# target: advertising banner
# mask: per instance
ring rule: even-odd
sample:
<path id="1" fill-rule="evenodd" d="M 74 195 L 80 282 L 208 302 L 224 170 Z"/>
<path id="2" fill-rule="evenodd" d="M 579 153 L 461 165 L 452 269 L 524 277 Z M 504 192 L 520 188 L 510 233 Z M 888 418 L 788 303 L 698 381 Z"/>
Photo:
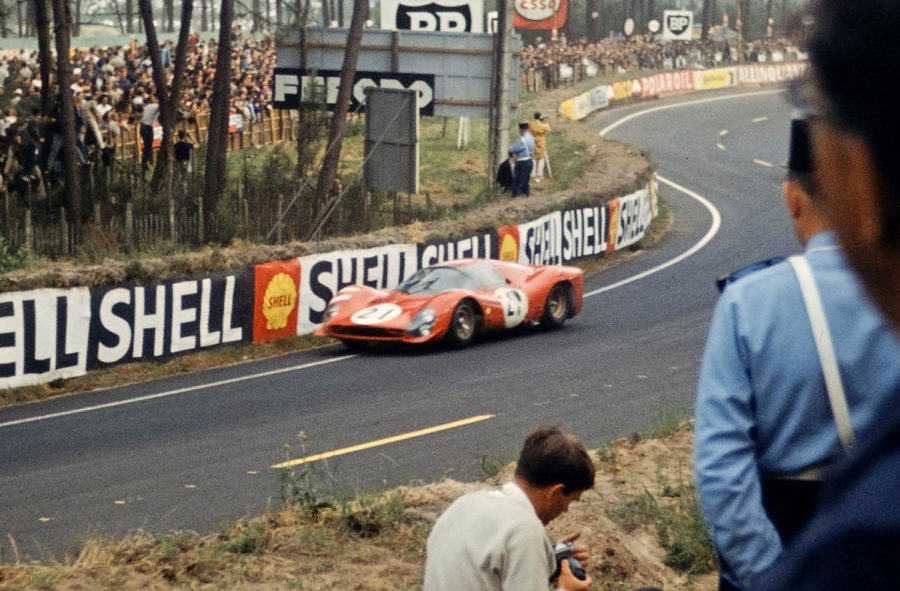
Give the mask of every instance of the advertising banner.
<path id="1" fill-rule="evenodd" d="M 315 72 L 308 72 L 299 68 L 274 68 L 274 84 L 273 107 L 281 109 L 298 109 L 303 104 L 315 105 L 323 103 L 332 111 L 337 100 L 340 77 L 340 72 L 336 70 L 319 70 Z M 399 73 L 395 74 L 364 71 L 356 71 L 351 98 L 350 112 L 355 112 L 362 109 L 366 99 L 365 89 L 372 86 L 387 88 L 415 90 L 418 94 L 418 106 L 422 115 L 430 116 L 434 114 L 435 75 L 428 74 Z"/>
<path id="2" fill-rule="evenodd" d="M 567 0 L 515 0 L 515 10 L 513 24 L 515 29 L 557 30 L 565 26 L 567 15 Z"/>
<path id="3" fill-rule="evenodd" d="M 649 193 L 647 189 L 642 189 L 630 195 L 618 198 L 618 209 L 616 217 L 615 241 L 615 250 L 623 249 L 639 241 L 645 234 L 653 218 L 653 208 L 651 204 Z"/>
<path id="4" fill-rule="evenodd" d="M 177 279 L 146 286 L 124 286 L 91 290 L 91 326 L 88 353 L 88 368 L 98 368 L 132 361 L 155 360 L 225 344 L 250 343 L 252 335 L 252 312 L 253 274 L 251 270 L 194 278 Z"/>
<path id="5" fill-rule="evenodd" d="M 483 33 L 483 0 L 381 0 L 381 28 L 388 30 L 405 30 L 468 33 Z"/>
<path id="6" fill-rule="evenodd" d="M 692 71 L 676 71 L 661 73 L 637 80 L 640 86 L 640 96 L 643 98 L 649 98 L 669 93 L 693 90 L 694 86 L 694 76 Z"/>
<path id="7" fill-rule="evenodd" d="M 70 289 L 47 289 L 0 294 L 0 387 L 7 388 L 39 384 L 62 378 L 76 377 L 86 373 L 91 319 L 91 295 L 88 288 L 81 287 Z"/>
<path id="8" fill-rule="evenodd" d="M 298 301 L 300 278 L 300 262 L 298 258 L 285 261 L 265 263 L 255 266 L 253 317 L 253 342 L 263 342 L 280 337 L 293 336 L 297 334 Z"/>
<path id="9" fill-rule="evenodd" d="M 737 84 L 736 68 L 717 68 L 719 69 L 701 70 L 694 71 L 694 87 L 698 90 L 713 90 L 733 87 Z"/>
<path id="10" fill-rule="evenodd" d="M 613 83 L 611 86 L 612 90 L 612 95 L 611 99 L 613 102 L 623 100 L 632 97 L 633 93 L 634 82 L 630 80 Z"/>
<path id="11" fill-rule="evenodd" d="M 797 62 L 797 63 L 737 66 L 738 84 L 774 84 L 781 83 L 801 77 L 805 71 L 807 66 L 806 62 Z"/>
<path id="12" fill-rule="evenodd" d="M 416 245 L 402 244 L 359 250 L 347 250 L 300 257 L 301 279 L 297 334 L 309 334 L 322 322 L 322 316 L 329 301 L 343 287 L 354 284 L 365 285 L 378 289 L 388 289 L 396 286 L 416 271 L 418 254 Z"/>
<path id="13" fill-rule="evenodd" d="M 442 242 L 431 242 L 417 245 L 417 269 L 455 259 L 472 258 L 497 259 L 497 239 L 495 234 L 491 232 L 486 232 L 481 234 L 467 238 Z"/>

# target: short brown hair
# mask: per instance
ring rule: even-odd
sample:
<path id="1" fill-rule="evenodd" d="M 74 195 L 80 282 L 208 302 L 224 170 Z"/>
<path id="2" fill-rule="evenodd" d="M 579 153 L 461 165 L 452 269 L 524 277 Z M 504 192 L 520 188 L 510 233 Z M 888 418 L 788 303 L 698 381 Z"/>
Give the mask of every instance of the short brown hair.
<path id="1" fill-rule="evenodd" d="M 567 493 L 586 490 L 594 487 L 595 469 L 583 444 L 574 435 L 563 433 L 557 426 L 541 426 L 527 436 L 516 467 L 516 475 L 522 478 L 532 486 L 543 488 L 557 484 L 563 484 Z"/>

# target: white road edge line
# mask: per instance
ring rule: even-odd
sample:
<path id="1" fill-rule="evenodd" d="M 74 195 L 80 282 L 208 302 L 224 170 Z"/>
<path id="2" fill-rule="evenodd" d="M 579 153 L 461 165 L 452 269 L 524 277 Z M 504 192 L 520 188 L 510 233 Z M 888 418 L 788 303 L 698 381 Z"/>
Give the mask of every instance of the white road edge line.
<path id="1" fill-rule="evenodd" d="M 688 250 L 662 264 L 610 285 L 585 293 L 583 297 L 588 298 L 637 281 L 659 272 L 688 258 L 706 246 L 717 233 L 721 225 L 721 215 L 715 206 L 708 200 L 702 196 L 662 176 L 657 175 L 658 181 L 693 198 L 704 206 L 712 216 L 712 222 L 706 234 Z M 758 92 L 744 93 L 719 97 L 713 97 L 705 99 L 655 107 L 633 113 L 611 124 L 600 131 L 600 135 L 604 136 L 609 132 L 630 120 L 650 113 L 711 102 L 730 100 L 758 95 L 766 95 L 782 93 L 783 89 Z"/>
<path id="2" fill-rule="evenodd" d="M 584 294 L 582 298 L 588 298 L 637 281 L 647 277 L 674 265 L 690 257 L 707 245 L 717 233 L 721 225 L 721 215 L 712 203 L 697 193 L 661 176 L 657 176 L 658 181 L 685 194 L 701 203 L 710 213 L 712 217 L 712 223 L 704 236 L 688 250 L 662 264 L 620 281 Z"/>
<path id="3" fill-rule="evenodd" d="M 763 116 L 752 119 L 752 123 L 757 124 L 755 123 L 760 123 L 768 121 L 768 116 Z"/>
<path id="4" fill-rule="evenodd" d="M 42 415 L 36 416 L 0 423 L 0 428 L 7 427 L 89 412 L 182 394 L 251 380 L 320 366 L 347 360 L 359 356 L 356 354 L 352 354 L 264 372 L 188 387 L 158 393 L 124 400 Z"/>
<path id="5" fill-rule="evenodd" d="M 276 370 L 198 385 L 130 399 L 31 417 L 0 423 L 0 428 L 8 427 L 131 404 L 176 395 L 293 371 L 297 371 L 350 359 L 359 355 L 353 354 Z M 717 209 L 704 197 L 661 176 L 656 176 L 659 181 L 689 196 L 704 205 L 713 217 L 713 223 L 703 238 L 688 250 L 663 264 L 611 285 L 583 294 L 585 299 L 647 277 L 686 259 L 704 247 L 715 236 L 721 224 L 721 217 Z M 783 89 L 729 95 L 655 107 L 633 113 L 613 123 L 600 131 L 600 136 L 605 136 L 608 132 L 633 119 L 650 113 L 698 104 L 743 98 L 750 96 L 783 93 Z"/>
<path id="6" fill-rule="evenodd" d="M 774 90 L 759 91 L 723 96 L 715 97 L 667 105 L 659 106 L 633 113 L 616 121 L 600 131 L 600 135 L 603 136 L 625 123 L 633 119 L 650 113 L 678 108 L 687 107 L 713 102 L 732 100 L 754 96 L 760 96 L 784 93 L 785 89 L 778 89 Z"/>

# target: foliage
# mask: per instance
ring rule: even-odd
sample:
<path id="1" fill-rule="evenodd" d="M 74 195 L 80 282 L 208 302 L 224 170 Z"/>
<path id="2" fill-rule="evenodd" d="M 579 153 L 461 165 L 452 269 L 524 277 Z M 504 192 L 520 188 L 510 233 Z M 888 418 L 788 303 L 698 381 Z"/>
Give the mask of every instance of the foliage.
<path id="1" fill-rule="evenodd" d="M 301 464 L 297 467 L 284 468 L 279 471 L 278 480 L 281 499 L 283 504 L 298 509 L 303 515 L 314 520 L 318 520 L 321 512 L 326 509 L 334 508 L 336 504 L 336 498 L 324 487 L 324 479 L 332 477 L 325 463 L 310 462 Z M 298 435 L 300 455 L 301 460 L 306 454 L 306 445 L 307 435 L 302 430 Z M 293 447 L 289 444 L 285 444 L 282 449 L 286 461 L 293 459 L 292 455 Z"/>
<path id="2" fill-rule="evenodd" d="M 265 551 L 269 538 L 269 532 L 260 524 L 253 524 L 241 529 L 237 535 L 223 543 L 222 547 L 225 551 L 236 554 L 251 554 L 260 555 Z"/>
<path id="3" fill-rule="evenodd" d="M 4 237 L 0 234 L 0 273 L 11 271 L 17 269 L 23 268 L 26 264 L 28 257 L 27 251 L 24 248 L 12 249 Z"/>

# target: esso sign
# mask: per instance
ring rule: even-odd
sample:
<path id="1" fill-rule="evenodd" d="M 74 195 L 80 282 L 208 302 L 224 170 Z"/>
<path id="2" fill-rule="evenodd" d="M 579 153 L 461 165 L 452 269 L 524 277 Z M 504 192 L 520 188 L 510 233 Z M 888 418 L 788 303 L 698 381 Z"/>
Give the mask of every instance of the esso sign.
<path id="1" fill-rule="evenodd" d="M 547 19 L 553 16 L 559 7 L 559 0 L 516 0 L 515 9 L 518 14 L 523 18 L 529 20 L 538 21 Z"/>

